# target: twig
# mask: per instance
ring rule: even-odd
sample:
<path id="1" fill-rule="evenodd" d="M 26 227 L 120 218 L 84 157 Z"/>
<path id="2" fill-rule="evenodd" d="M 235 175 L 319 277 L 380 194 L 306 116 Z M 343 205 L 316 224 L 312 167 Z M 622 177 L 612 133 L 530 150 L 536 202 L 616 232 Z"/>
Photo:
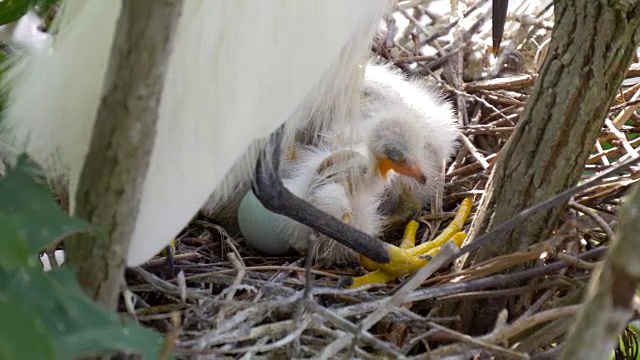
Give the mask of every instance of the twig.
<path id="1" fill-rule="evenodd" d="M 569 204 L 570 207 L 578 211 L 591 218 L 604 232 L 609 240 L 609 241 L 613 240 L 614 236 L 613 231 L 607 222 L 603 218 L 598 215 L 596 211 L 588 207 L 578 203 L 574 201 L 570 201 Z"/>

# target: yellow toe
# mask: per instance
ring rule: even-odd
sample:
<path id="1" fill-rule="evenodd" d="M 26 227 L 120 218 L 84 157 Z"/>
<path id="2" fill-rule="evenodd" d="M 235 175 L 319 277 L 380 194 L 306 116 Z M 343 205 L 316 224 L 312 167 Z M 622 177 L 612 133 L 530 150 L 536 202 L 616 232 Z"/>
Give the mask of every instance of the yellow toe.
<path id="1" fill-rule="evenodd" d="M 464 225 L 470 213 L 473 204 L 469 198 L 465 198 L 461 204 L 454 219 L 435 240 L 415 247 L 415 239 L 418 228 L 418 223 L 412 220 L 407 224 L 403 238 L 399 247 L 389 244 L 387 246 L 390 258 L 390 262 L 386 264 L 377 263 L 363 256 L 360 257 L 361 265 L 372 273 L 353 278 L 353 283 L 350 288 L 354 288 L 368 284 L 388 282 L 402 276 L 410 274 L 416 271 L 428 263 L 429 256 L 435 256 L 442 245 L 451 240 L 457 247 L 461 247 L 463 242 L 466 237 L 465 233 L 460 231 Z"/>
<path id="2" fill-rule="evenodd" d="M 402 249 L 407 249 L 415 247 L 415 240 L 418 228 L 419 228 L 419 224 L 416 220 L 412 220 L 408 222 L 405 228 L 402 241 L 399 247 Z"/>
<path id="3" fill-rule="evenodd" d="M 341 219 L 344 223 L 349 224 L 351 223 L 351 219 L 352 219 L 354 215 L 353 211 L 349 211 L 347 212 L 346 212 L 342 215 Z"/>
<path id="4" fill-rule="evenodd" d="M 352 289 L 360 287 L 365 285 L 372 284 L 380 284 L 389 282 L 395 279 L 395 276 L 388 274 L 381 270 L 375 270 L 365 275 L 356 277 L 353 278 L 353 283 L 348 287 Z"/>
<path id="5" fill-rule="evenodd" d="M 427 254 L 431 250 L 435 248 L 439 248 L 452 238 L 456 234 L 460 232 L 466 221 L 470 213 L 473 204 L 469 198 L 465 198 L 458 209 L 456 215 L 449 225 L 433 240 L 412 248 L 410 251 L 415 255 Z"/>

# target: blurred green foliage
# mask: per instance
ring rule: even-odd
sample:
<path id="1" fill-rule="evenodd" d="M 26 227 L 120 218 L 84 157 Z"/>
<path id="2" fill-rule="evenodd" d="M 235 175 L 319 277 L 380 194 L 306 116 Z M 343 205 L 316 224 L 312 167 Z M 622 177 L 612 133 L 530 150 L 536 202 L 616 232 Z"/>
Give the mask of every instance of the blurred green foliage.
<path id="1" fill-rule="evenodd" d="M 72 270 L 68 267 L 61 267 L 44 273 L 37 253 L 57 239 L 74 232 L 90 231 L 88 224 L 81 220 L 70 217 L 58 207 L 47 188 L 39 178 L 38 168 L 23 155 L 14 168 L 9 168 L 4 178 L 0 179 L 0 318 L 0 359 L 69 359 L 86 355 L 122 351 L 140 354 L 146 359 L 158 359 L 162 345 L 162 337 L 158 334 L 97 305 L 86 296 L 78 284 Z"/>

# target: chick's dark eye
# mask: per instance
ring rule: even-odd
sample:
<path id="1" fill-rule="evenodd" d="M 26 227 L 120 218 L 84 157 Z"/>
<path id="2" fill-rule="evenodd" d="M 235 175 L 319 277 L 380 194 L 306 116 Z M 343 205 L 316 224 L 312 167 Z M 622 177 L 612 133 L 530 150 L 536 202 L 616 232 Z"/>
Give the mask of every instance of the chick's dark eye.
<path id="1" fill-rule="evenodd" d="M 405 162 L 406 160 L 404 154 L 401 150 L 396 148 L 386 147 L 384 150 L 384 155 L 390 160 L 399 163 Z"/>

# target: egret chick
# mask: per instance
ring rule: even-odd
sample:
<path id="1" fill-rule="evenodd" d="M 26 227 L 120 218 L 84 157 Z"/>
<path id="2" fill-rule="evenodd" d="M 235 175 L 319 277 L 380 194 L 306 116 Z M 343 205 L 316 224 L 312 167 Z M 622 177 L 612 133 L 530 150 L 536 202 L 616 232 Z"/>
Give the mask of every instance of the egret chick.
<path id="1" fill-rule="evenodd" d="M 420 158 L 423 147 L 422 137 L 418 135 L 422 130 L 418 121 L 406 121 L 405 109 L 392 109 L 372 115 L 372 119 L 360 121 L 365 125 L 358 130 L 364 141 L 352 146 L 340 146 L 342 140 L 340 131 L 326 133 L 320 145 L 301 147 L 296 157 L 284 165 L 281 171 L 284 185 L 294 194 L 327 213 L 372 236 L 380 235 L 383 217 L 377 211 L 391 172 L 413 179 L 418 183 L 425 184 L 427 179 L 420 163 Z M 267 211 L 251 199 L 252 195 L 247 194 L 238 210 L 239 226 L 246 240 L 256 248 L 276 255 L 286 250 L 284 243 L 301 252 L 307 252 L 307 240 L 316 235 L 310 228 L 284 217 L 262 215 Z M 321 263 L 340 265 L 355 262 L 358 257 L 356 252 L 337 243 L 328 237 L 317 235 L 316 258 Z"/>
<path id="2" fill-rule="evenodd" d="M 386 173 L 390 170 L 389 177 L 390 184 L 386 188 L 380 210 L 385 214 L 394 216 L 405 207 L 412 208 L 412 214 L 434 197 L 438 185 L 442 180 L 441 171 L 445 162 L 451 158 L 456 151 L 459 132 L 454 110 L 439 92 L 422 79 L 408 79 L 390 64 L 378 64 L 371 60 L 365 67 L 365 76 L 360 93 L 359 114 L 347 125 L 332 127 L 322 141 L 330 141 L 334 148 L 375 141 L 386 147 L 387 156 L 380 158 L 378 166 Z M 302 127 L 300 137 L 302 143 L 314 145 L 318 143 L 317 137 Z M 416 176 L 420 173 L 425 177 L 421 179 Z"/>
<path id="3" fill-rule="evenodd" d="M 366 127 L 387 117 L 394 117 L 399 122 L 411 124 L 394 128 L 381 129 L 389 134 L 379 136 L 394 136 L 398 138 L 405 138 L 410 146 L 406 154 L 415 167 L 420 169 L 427 179 L 425 185 L 410 177 L 394 177 L 390 179 L 392 183 L 387 189 L 383 206 L 386 212 L 392 212 L 402 190 L 408 187 L 408 191 L 415 194 L 423 204 L 432 199 L 439 182 L 443 180 L 440 175 L 443 164 L 456 153 L 459 134 L 458 125 L 454 111 L 450 103 L 443 99 L 443 96 L 423 79 L 408 79 L 390 65 L 370 64 L 366 67 L 361 109 L 363 114 L 361 123 L 357 127 Z M 399 132 L 406 132 L 400 136 L 395 134 Z"/>
<path id="4" fill-rule="evenodd" d="M 362 231 L 373 236 L 379 236 L 381 229 L 381 219 L 377 210 L 385 184 L 384 180 L 376 173 L 366 149 L 344 149 L 333 152 L 322 148 L 309 148 L 300 152 L 299 161 L 292 165 L 292 177 L 284 180 L 285 185 L 294 193 L 325 212 Z M 288 219 L 278 223 L 279 232 L 287 239 L 290 247 L 302 253 L 308 253 L 308 239 L 316 240 L 314 257 L 317 265 L 344 265 L 357 263 L 358 253 L 321 234 L 308 227 Z"/>
<path id="5" fill-rule="evenodd" d="M 346 125 L 332 126 L 320 134 L 309 131 L 303 126 L 298 129 L 301 135 L 298 150 L 290 154 L 287 147 L 281 155 L 283 165 L 280 172 L 285 187 L 317 208 L 372 236 L 379 235 L 387 215 L 394 212 L 393 197 L 402 185 L 408 184 L 409 190 L 428 198 L 432 195 L 442 165 L 455 151 L 458 132 L 453 111 L 450 105 L 422 81 L 408 80 L 389 66 L 370 63 L 366 66 L 364 83 L 358 90 L 361 94 L 357 115 Z M 307 253 L 307 239 L 316 237 L 316 259 L 322 263 L 341 265 L 358 260 L 356 252 L 338 244 L 327 236 L 319 235 L 309 228 L 290 219 L 272 214 L 259 203 L 253 194 L 246 191 L 238 210 L 238 222 L 244 237 L 254 248 L 273 255 L 282 254 L 291 248 Z M 380 206 L 381 201 L 392 205 Z"/>

